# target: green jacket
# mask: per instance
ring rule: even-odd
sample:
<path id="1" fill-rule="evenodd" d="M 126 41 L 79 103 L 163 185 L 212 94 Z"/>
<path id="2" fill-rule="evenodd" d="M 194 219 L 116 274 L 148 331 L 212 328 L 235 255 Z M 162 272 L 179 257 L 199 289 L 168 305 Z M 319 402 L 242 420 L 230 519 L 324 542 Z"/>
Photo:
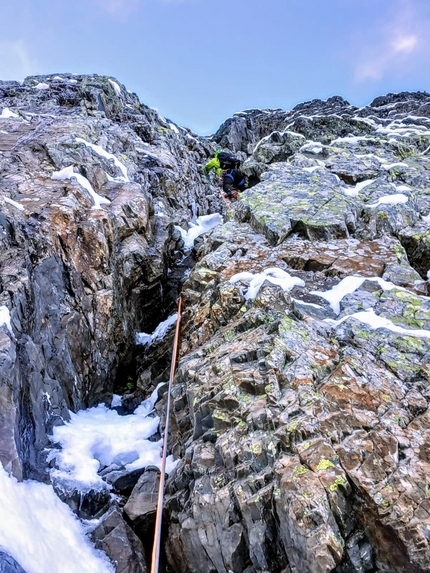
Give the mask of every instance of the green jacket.
<path id="1" fill-rule="evenodd" d="M 218 158 L 219 151 L 218 150 L 215 154 L 214 158 L 209 161 L 205 166 L 206 171 L 210 171 L 211 169 L 215 169 L 218 176 L 221 176 L 223 171 L 221 167 L 220 162 Z"/>

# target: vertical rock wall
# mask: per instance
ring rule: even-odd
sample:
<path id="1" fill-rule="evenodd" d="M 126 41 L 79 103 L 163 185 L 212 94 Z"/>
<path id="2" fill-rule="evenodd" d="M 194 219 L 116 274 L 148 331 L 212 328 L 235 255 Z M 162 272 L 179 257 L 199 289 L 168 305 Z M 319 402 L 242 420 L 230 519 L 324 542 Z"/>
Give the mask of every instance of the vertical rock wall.
<path id="1" fill-rule="evenodd" d="M 0 122 L 0 306 L 10 313 L 11 329 L 5 323 L 1 328 L 0 393 L 1 427 L 1 462 L 18 476 L 46 479 L 43 454 L 52 425 L 67 420 L 68 412 L 110 398 L 117 375 L 119 364 L 130 360 L 136 331 L 152 331 L 162 318 L 167 299 L 164 288 L 170 257 L 164 245 L 172 246 L 172 222 L 185 225 L 197 213 L 203 214 L 212 208 L 210 193 L 203 192 L 200 168 L 211 150 L 186 129 L 178 127 L 144 105 L 113 78 L 75 75 L 28 77 L 23 84 L 4 82 L 0 84 L 0 105 L 3 112 Z M 53 174 L 69 167 L 78 179 L 56 179 Z M 103 202 L 100 209 L 94 204 L 101 198 Z"/>

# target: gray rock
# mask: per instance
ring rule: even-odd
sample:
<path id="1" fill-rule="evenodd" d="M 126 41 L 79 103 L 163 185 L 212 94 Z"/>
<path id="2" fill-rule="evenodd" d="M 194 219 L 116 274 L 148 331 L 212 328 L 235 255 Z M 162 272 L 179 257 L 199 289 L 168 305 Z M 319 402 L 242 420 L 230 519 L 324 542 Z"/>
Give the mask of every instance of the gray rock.
<path id="1" fill-rule="evenodd" d="M 143 544 L 124 520 L 121 512 L 117 507 L 113 506 L 102 518 L 96 528 L 92 531 L 90 536 L 97 548 L 103 550 L 109 557 L 114 564 L 116 573 L 146 573 L 147 567 Z"/>
<path id="2" fill-rule="evenodd" d="M 159 471 L 154 469 L 148 468 L 140 477 L 131 494 L 124 508 L 124 512 L 141 539 L 147 537 L 153 527 L 155 520 L 155 513 L 157 505 L 159 476 Z"/>
<path id="3" fill-rule="evenodd" d="M 0 551 L 0 573 L 25 573 L 24 569 L 9 555 L 5 551 Z"/>

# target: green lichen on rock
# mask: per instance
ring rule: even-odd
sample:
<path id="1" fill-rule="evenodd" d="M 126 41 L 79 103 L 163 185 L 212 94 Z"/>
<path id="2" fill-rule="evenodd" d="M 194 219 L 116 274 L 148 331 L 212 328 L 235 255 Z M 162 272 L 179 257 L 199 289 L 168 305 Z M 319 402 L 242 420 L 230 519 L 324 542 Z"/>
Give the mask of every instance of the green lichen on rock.
<path id="1" fill-rule="evenodd" d="M 336 467 L 330 460 L 323 458 L 319 461 L 319 462 L 316 469 L 318 470 L 316 471 L 323 471 Z"/>
<path id="2" fill-rule="evenodd" d="M 297 478 L 309 472 L 308 468 L 302 465 L 298 465 L 294 467 L 293 472 L 294 476 Z"/>
<path id="3" fill-rule="evenodd" d="M 337 476 L 333 483 L 329 486 L 329 488 L 331 492 L 335 492 L 338 488 L 340 486 L 341 486 L 345 485 L 346 481 L 346 479 L 342 476 L 338 475 L 340 476 Z"/>

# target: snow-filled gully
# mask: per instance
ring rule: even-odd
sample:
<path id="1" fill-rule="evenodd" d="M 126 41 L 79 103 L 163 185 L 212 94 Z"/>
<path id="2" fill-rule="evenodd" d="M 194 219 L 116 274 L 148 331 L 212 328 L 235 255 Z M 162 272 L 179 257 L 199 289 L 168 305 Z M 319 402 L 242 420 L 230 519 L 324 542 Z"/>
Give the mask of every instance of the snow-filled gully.
<path id="1" fill-rule="evenodd" d="M 158 432 L 160 419 L 155 413 L 154 405 L 158 397 L 159 384 L 152 394 L 128 415 L 122 415 L 121 395 L 114 395 L 111 405 L 102 404 L 76 413 L 70 412 L 70 421 L 53 429 L 52 446 L 47 453 L 47 460 L 52 467 L 50 471 L 51 484 L 47 484 L 29 480 L 20 483 L 0 465 L 0 549 L 15 559 L 27 573 L 113 573 L 115 568 L 104 553 L 96 548 L 87 535 L 97 524 L 98 520 L 80 520 L 72 510 L 69 495 L 69 506 L 59 498 L 68 498 L 67 492 L 73 492 L 83 499 L 87 496 L 115 497 L 111 487 L 99 474 L 102 469 L 116 464 L 130 471 L 151 466 L 160 466 L 162 441 L 153 437 Z M 161 321 L 152 333 L 136 332 L 135 339 L 136 351 L 141 354 L 150 353 L 152 361 L 156 360 L 157 348 L 174 328 L 178 315 L 172 314 Z M 185 254 L 192 250 L 195 239 L 223 221 L 220 215 L 215 214 L 197 218 L 187 229 L 177 228 L 182 237 Z M 94 193 L 83 177 L 68 168 L 52 176 L 59 179 L 75 178 L 78 184 L 85 188 L 94 201 L 94 208 L 101 208 L 107 201 Z M 6 306 L 0 306 L 0 326 L 11 332 L 10 314 Z M 170 455 L 165 469 L 169 473 L 176 463 Z M 94 152 L 101 153 L 97 146 L 90 146 Z M 124 179 L 128 175 L 117 165 Z"/>

